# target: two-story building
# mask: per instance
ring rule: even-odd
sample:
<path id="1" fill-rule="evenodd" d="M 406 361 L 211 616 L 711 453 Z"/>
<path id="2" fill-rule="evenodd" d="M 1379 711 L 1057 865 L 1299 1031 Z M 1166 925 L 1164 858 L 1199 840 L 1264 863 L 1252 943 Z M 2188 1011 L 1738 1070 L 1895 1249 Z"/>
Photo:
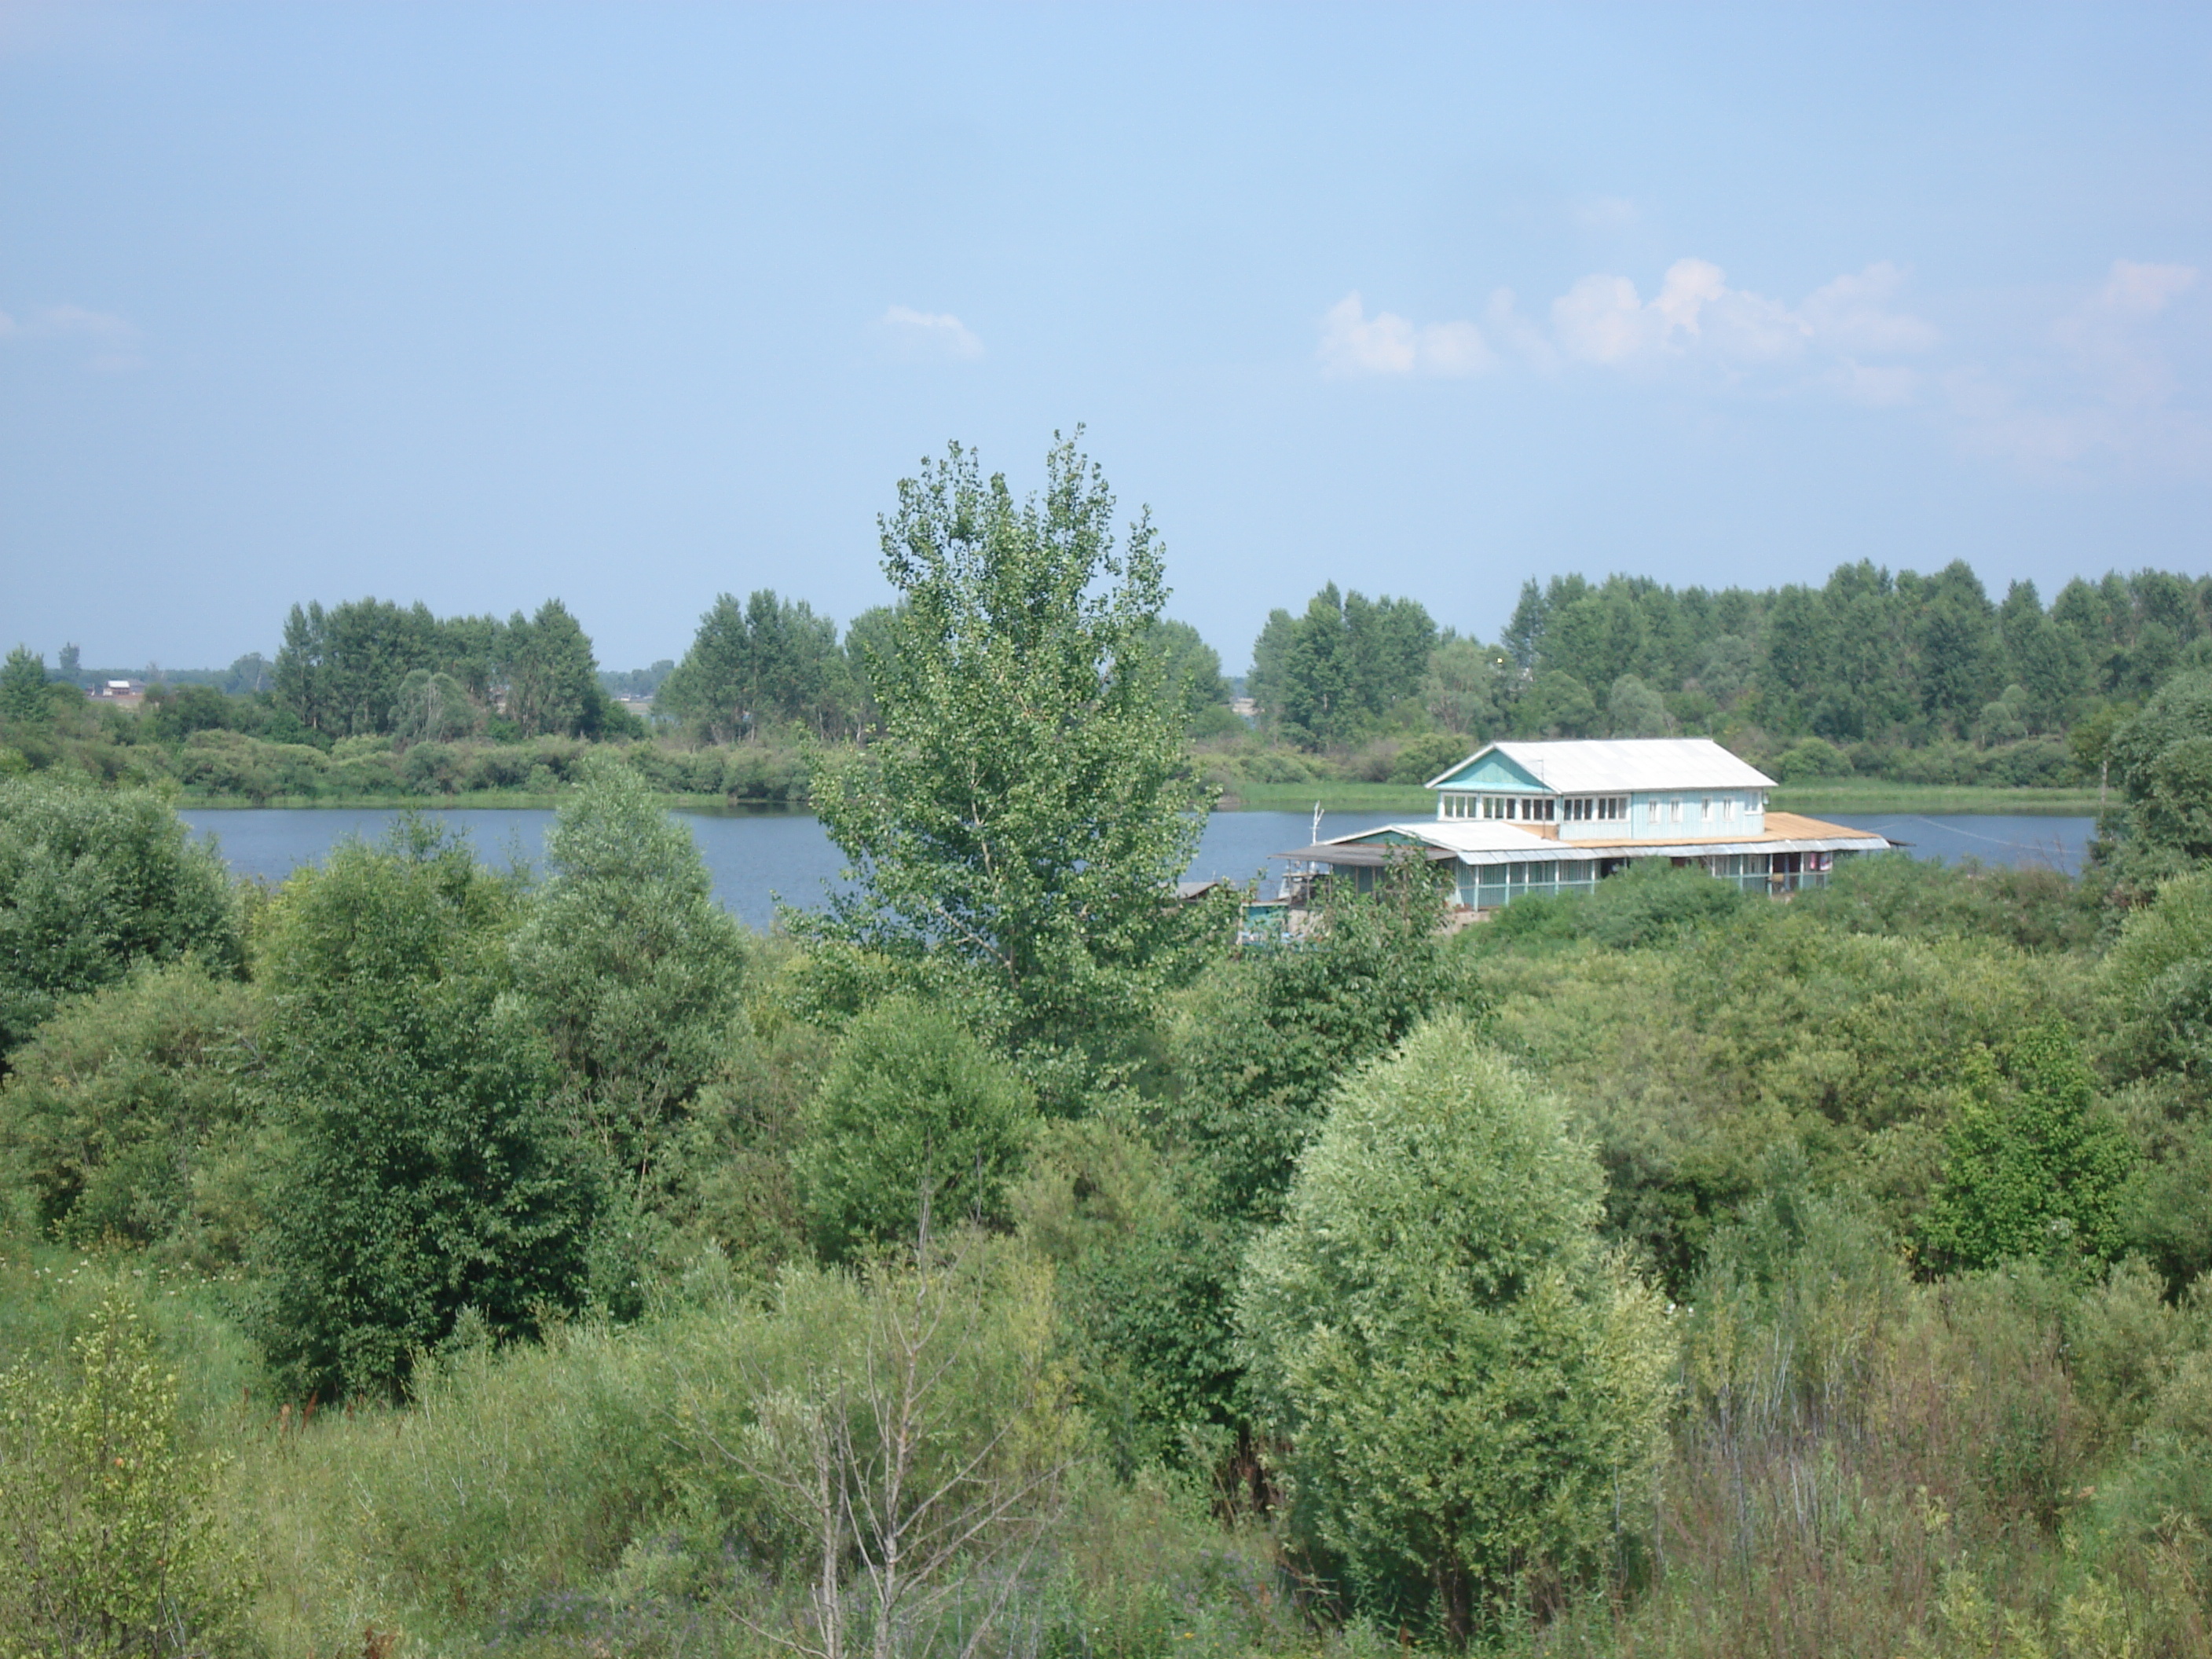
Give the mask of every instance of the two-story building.
<path id="1" fill-rule="evenodd" d="M 1879 835 L 1767 808 L 1772 781 L 1709 738 L 1492 743 L 1429 781 L 1439 801 L 1434 820 L 1396 824 L 1322 842 L 1281 856 L 1352 879 L 1364 891 L 1392 860 L 1415 857 L 1452 865 L 1460 908 L 1480 915 L 1521 897 L 1589 890 L 1598 880 L 1643 860 L 1697 866 L 1746 890 L 1781 894 L 1825 883 L 1836 858 L 1889 849 L 1893 843 Z"/>

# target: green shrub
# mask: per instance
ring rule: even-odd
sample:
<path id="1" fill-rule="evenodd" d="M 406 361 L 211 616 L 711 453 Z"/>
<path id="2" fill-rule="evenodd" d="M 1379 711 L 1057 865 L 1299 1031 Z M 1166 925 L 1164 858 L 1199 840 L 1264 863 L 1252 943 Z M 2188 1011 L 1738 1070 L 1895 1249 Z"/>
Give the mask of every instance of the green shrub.
<path id="1" fill-rule="evenodd" d="M 0 1376 L 0 1645 L 16 1655 L 89 1659 L 108 1655 L 157 1659 L 222 1653 L 236 1648 L 251 1581 L 223 1535 L 211 1501 L 212 1463 L 184 1445 L 178 1429 L 175 1378 L 161 1371 L 138 1316 L 125 1301 L 110 1298 L 91 1332 L 77 1341 L 67 1376 L 50 1376 L 23 1363 Z"/>
<path id="2" fill-rule="evenodd" d="M 1340 1568 L 1358 1603 L 1393 1614 L 1425 1601 L 1438 1633 L 1457 1644 L 1522 1597 L 1573 1583 L 1613 1557 L 1629 1516 L 1645 1514 L 1661 1461 L 1672 1343 L 1659 1301 L 1598 1239 L 1603 1181 L 1590 1150 L 1571 1134 L 1563 1107 L 1490 1050 L 1463 1018 L 1425 1024 L 1394 1058 L 1369 1066 L 1340 1090 L 1321 1137 L 1301 1161 L 1283 1224 L 1254 1245 L 1238 1298 L 1238 1328 L 1266 1420 L 1287 1440 L 1297 1530 Z"/>
<path id="3" fill-rule="evenodd" d="M 1799 741 L 1780 757 L 1776 764 L 1776 775 L 1780 783 L 1791 784 L 1850 775 L 1855 769 L 1849 757 L 1827 741 L 1817 737 L 1808 737 Z"/>
<path id="4" fill-rule="evenodd" d="M 940 1228 L 967 1219 L 1002 1225 L 1007 1218 L 1007 1190 L 1035 1131 L 1034 1103 L 1018 1075 L 942 1008 L 898 995 L 882 1002 L 854 1021 L 825 1079 L 794 1164 L 811 1231 L 824 1259 L 838 1261 L 879 1245 L 914 1240 L 929 1215 Z"/>
<path id="5" fill-rule="evenodd" d="M 10 1176 L 30 1188 L 40 1229 L 66 1243 L 88 1246 L 106 1238 L 141 1245 L 161 1242 L 202 1262 L 235 1261 L 243 1242 L 237 1218 L 224 1213 L 225 1168 L 245 1158 L 253 1115 L 246 1091 L 258 1044 L 258 1013 L 246 986 L 210 975 L 194 960 L 165 967 L 141 969 L 124 981 L 67 1005 L 18 1052 L 16 1070 L 0 1088 L 0 1146 Z"/>
<path id="6" fill-rule="evenodd" d="M 513 994 L 507 951 L 517 890 L 479 866 L 465 845 L 408 817 L 379 846 L 343 843 L 323 868 L 298 871 L 269 908 L 257 965 L 268 990 L 270 1086 L 289 1146 L 258 1247 L 267 1280 L 253 1322 L 278 1371 L 297 1389 L 398 1391 L 419 1356 L 447 1337 L 467 1309 L 501 1339 L 526 1332 L 579 1298 L 599 1170 L 551 1105 L 554 1061 L 525 1004 Z"/>
<path id="7" fill-rule="evenodd" d="M 1598 884 L 1578 913 L 1579 925 L 1601 944 L 1616 949 L 1650 944 L 1727 919 L 1743 908 L 1749 900 L 1734 884 L 1714 879 L 1699 868 L 1647 866 L 1626 871 Z"/>
<path id="8" fill-rule="evenodd" d="M 2070 1029 L 2053 1022 L 2024 1032 L 1996 1055 L 1980 1054 L 1969 1059 L 1965 1097 L 1953 1116 L 1942 1182 L 1923 1230 L 1924 1246 L 1938 1261 L 1978 1268 L 2022 1255 L 2108 1262 L 2125 1243 L 2121 1204 L 2135 1160 L 2132 1146 L 2112 1115 L 2096 1105 L 2094 1079 L 2081 1058 Z"/>
<path id="9" fill-rule="evenodd" d="M 64 997 L 118 981 L 134 964 L 169 962 L 191 952 L 219 972 L 236 966 L 242 952 L 228 871 L 211 846 L 194 841 L 169 805 L 150 792 L 135 789 L 100 792 L 38 777 L 0 779 L 0 1055 L 27 1036 Z"/>

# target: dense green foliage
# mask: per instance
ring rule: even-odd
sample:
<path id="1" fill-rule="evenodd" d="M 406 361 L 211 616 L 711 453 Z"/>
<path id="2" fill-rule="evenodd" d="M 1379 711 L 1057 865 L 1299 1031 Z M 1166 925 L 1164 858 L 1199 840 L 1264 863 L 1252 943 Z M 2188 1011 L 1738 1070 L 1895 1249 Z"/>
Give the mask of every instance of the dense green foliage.
<path id="1" fill-rule="evenodd" d="M 1005 1224 L 1007 1189 L 1035 1133 L 1034 1110 L 1028 1091 L 1006 1062 L 990 1053 L 945 1009 L 896 995 L 854 1020 L 819 1091 L 808 1143 L 797 1158 L 795 1171 L 816 1248 L 825 1261 L 843 1261 L 887 1244 L 910 1243 L 931 1227 Z"/>
<path id="2" fill-rule="evenodd" d="M 212 1459 L 179 1443 L 175 1377 L 165 1375 L 135 1310 L 118 1297 L 102 1305 L 95 1326 L 76 1342 L 60 1388 L 20 1363 L 0 1376 L 0 1638 L 15 1653 L 46 1659 L 170 1659 L 236 1650 L 252 1582 L 213 1508 Z"/>
<path id="3" fill-rule="evenodd" d="M 479 866 L 466 849 L 418 823 L 401 823 L 382 846 L 343 845 L 323 868 L 298 874 L 272 906 L 256 947 L 270 1001 L 265 1041 L 286 1144 L 261 1241 L 267 1289 L 255 1322 L 274 1364 L 301 1389 L 398 1390 L 427 1350 L 451 1334 L 465 1310 L 500 1336 L 525 1332 L 583 1298 L 586 1240 L 600 1173 L 550 1109 L 555 1061 L 545 1038 L 513 994 L 507 946 L 520 909 L 513 886 Z"/>
<path id="4" fill-rule="evenodd" d="M 288 717 L 295 730 L 329 738 L 402 732 L 422 721 L 422 687 L 443 680 L 480 712 L 495 707 L 518 736 L 618 734 L 624 720 L 601 687 L 589 640 L 560 600 L 549 600 L 531 617 L 518 611 L 505 623 L 491 617 L 436 618 L 420 603 L 408 609 L 371 598 L 325 608 L 319 603 L 291 608 L 271 673 L 271 708 Z"/>
<path id="5" fill-rule="evenodd" d="M 1938 1259 L 1978 1268 L 2045 1253 L 2108 1262 L 2125 1244 L 2122 1193 L 2134 1162 L 2134 1152 L 2117 1122 L 2094 1109 L 2094 1082 L 2068 1029 L 2049 1024 L 2024 1032 L 2007 1047 L 2002 1068 L 1989 1056 L 1978 1056 L 1948 1129 L 1942 1177 L 1929 1207 L 1925 1241 Z"/>
<path id="6" fill-rule="evenodd" d="M 1337 767 L 1367 781 L 1415 783 L 1486 738 L 1715 736 L 1788 783 L 1859 773 L 1915 784 L 2054 785 L 2100 774 L 2136 705 L 2179 672 L 2212 660 L 2212 584 L 2156 571 L 2068 584 L 2046 610 L 2033 583 L 2014 581 L 1998 602 L 1962 562 L 1928 577 L 1860 563 L 1838 568 L 1823 586 L 1711 591 L 1614 575 L 1596 585 L 1572 574 L 1528 584 L 1498 643 L 1484 644 L 1437 628 L 1419 605 L 1324 588 L 1302 616 L 1275 611 L 1254 645 L 1251 684 L 1264 732 L 1291 747 L 1328 751 Z M 2200 793 L 2186 753 L 2135 763 L 2145 798 Z M 1233 745 L 1217 763 L 1224 781 L 1274 781 L 1267 765 Z"/>
<path id="7" fill-rule="evenodd" d="M 250 1088 L 258 1065 L 259 1012 L 248 987 L 189 960 L 141 969 L 125 980 L 67 1003 L 11 1056 L 12 1072 L 0 1089 L 0 1160 L 30 1200 L 37 1229 L 76 1246 L 124 1241 L 211 1262 L 236 1260 L 242 1240 L 241 1218 L 229 1213 L 234 1182 L 250 1158 L 254 1108 Z"/>
<path id="8" fill-rule="evenodd" d="M 135 965 L 171 961 L 191 953 L 217 970 L 234 967 L 240 957 L 237 915 L 223 864 L 210 847 L 195 842 L 164 802 L 145 790 L 101 792 L 40 778 L 0 778 L 0 1054 L 21 1042 L 55 1009 L 58 998 L 114 982 Z"/>
<path id="9" fill-rule="evenodd" d="M 825 755 L 814 798 L 826 830 L 850 860 L 860 887 L 808 928 L 817 937 L 898 957 L 958 963 L 972 975 L 974 993 L 1003 1005 L 1015 1044 L 1033 1055 L 1103 1054 L 1188 961 L 1199 917 L 1160 899 L 1196 848 L 1204 787 L 1184 763 L 1178 726 L 1164 700 L 1156 629 L 1166 593 L 1159 547 L 1141 515 L 1118 544 L 1103 477 L 1066 441 L 1050 453 L 1043 495 L 1018 502 L 1001 474 L 985 479 L 974 456 L 958 447 L 900 485 L 900 508 L 881 524 L 884 570 L 901 595 L 891 656 L 875 684 L 883 734 L 866 752 Z"/>
<path id="10" fill-rule="evenodd" d="M 515 984 L 549 1040 L 568 1104 L 588 1126 L 609 1158 L 635 1182 L 649 1182 L 689 1104 L 727 1058 L 739 1033 L 748 951 L 742 928 L 712 897 L 708 874 L 689 831 L 661 810 L 635 771 L 604 761 L 586 768 L 547 833 L 544 881 L 514 936 L 511 950 Z"/>
<path id="11" fill-rule="evenodd" d="M 1660 1303 L 1623 1261 L 1600 1248 L 1602 1176 L 1592 1152 L 1571 1134 L 1564 1107 L 1480 1045 L 1476 1028 L 1451 1018 L 1428 1024 L 1389 1059 L 1362 1069 L 1338 1091 L 1321 1135 L 1301 1161 L 1282 1224 L 1255 1243 L 1237 1307 L 1261 1411 L 1292 1447 L 1293 1524 L 1344 1577 L 1357 1602 L 1395 1617 L 1428 1601 L 1441 1635 L 1456 1645 L 1531 1583 L 1570 1586 L 1619 1551 L 1624 1510 L 1640 1516 L 1661 1460 L 1671 1345 Z"/>
<path id="12" fill-rule="evenodd" d="M 805 601 L 780 600 L 773 590 L 760 590 L 741 606 L 732 594 L 720 594 L 702 618 L 692 645 L 656 695 L 655 711 L 690 726 L 708 740 L 726 744 L 788 724 L 800 724 L 818 738 L 851 729 L 860 715 L 860 692 L 831 618 L 816 616 Z"/>

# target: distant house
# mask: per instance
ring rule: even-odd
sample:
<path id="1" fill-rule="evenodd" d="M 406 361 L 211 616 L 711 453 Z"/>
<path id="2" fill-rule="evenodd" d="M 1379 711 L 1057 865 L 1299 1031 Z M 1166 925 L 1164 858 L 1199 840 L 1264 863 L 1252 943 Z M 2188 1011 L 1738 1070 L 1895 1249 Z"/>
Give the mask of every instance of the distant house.
<path id="1" fill-rule="evenodd" d="M 144 682 L 136 679 L 104 679 L 94 684 L 90 694 L 95 699 L 112 702 L 126 707 L 135 708 L 142 702 L 147 688 Z"/>
<path id="2" fill-rule="evenodd" d="M 1773 781 L 1708 738 L 1493 743 L 1428 781 L 1439 799 L 1435 820 L 1397 824 L 1323 842 L 1284 854 L 1319 872 L 1350 877 L 1364 891 L 1393 860 L 1413 857 L 1452 866 L 1458 908 L 1480 917 L 1521 897 L 1589 891 L 1597 881 L 1641 861 L 1696 866 L 1747 891 L 1784 894 L 1826 883 L 1837 858 L 1888 850 L 1893 843 L 1879 835 L 1766 808 Z"/>

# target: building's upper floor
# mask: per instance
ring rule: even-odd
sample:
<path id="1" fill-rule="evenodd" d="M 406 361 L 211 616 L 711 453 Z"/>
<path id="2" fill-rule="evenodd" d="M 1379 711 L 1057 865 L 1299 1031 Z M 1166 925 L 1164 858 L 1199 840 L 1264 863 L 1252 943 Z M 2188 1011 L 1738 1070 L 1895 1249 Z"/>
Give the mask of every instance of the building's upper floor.
<path id="1" fill-rule="evenodd" d="M 1438 793 L 1438 818 L 1507 821 L 1564 840 L 1685 840 L 1763 834 L 1767 795 L 1774 781 L 1709 738 L 1493 742 L 1428 782 Z"/>

